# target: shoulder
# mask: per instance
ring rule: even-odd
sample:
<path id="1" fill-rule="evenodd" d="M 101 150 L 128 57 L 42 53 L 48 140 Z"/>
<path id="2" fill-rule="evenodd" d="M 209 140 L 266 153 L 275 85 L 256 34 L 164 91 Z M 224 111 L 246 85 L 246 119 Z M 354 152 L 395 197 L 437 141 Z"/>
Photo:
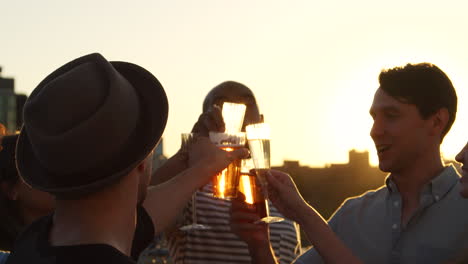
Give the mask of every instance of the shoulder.
<path id="1" fill-rule="evenodd" d="M 133 240 L 132 246 L 132 250 L 131 254 L 134 259 L 138 259 L 139 254 L 151 243 L 155 235 L 155 229 L 151 218 L 143 206 L 137 206 L 137 223 Z"/>
<path id="2" fill-rule="evenodd" d="M 49 262 L 44 262 L 40 251 L 47 247 L 47 240 L 43 241 L 44 237 L 48 234 L 48 229 L 50 226 L 51 220 L 51 216 L 46 216 L 34 222 L 21 233 L 18 237 L 15 243 L 13 250 L 8 259 L 8 264 L 15 263 L 47 263 Z"/>
<path id="3" fill-rule="evenodd" d="M 383 186 L 374 190 L 370 190 L 358 196 L 352 197 L 347 198 L 341 205 L 338 209 L 333 216 L 334 217 L 337 215 L 342 215 L 348 213 L 355 212 L 358 210 L 362 210 L 371 209 L 376 207 L 381 208 L 388 194 L 388 188 L 385 186 Z"/>
<path id="4" fill-rule="evenodd" d="M 17 249 L 25 247 L 30 247 L 34 245 L 32 243 L 44 238 L 47 235 L 52 223 L 52 215 L 48 215 L 40 218 L 29 225 L 26 229 L 21 232 L 16 241 L 13 252 L 17 251 Z"/>
<path id="5" fill-rule="evenodd" d="M 342 205 L 342 207 L 353 209 L 353 208 L 360 207 L 366 204 L 379 202 L 383 200 L 386 196 L 388 193 L 388 188 L 385 186 L 383 186 L 379 188 L 374 190 L 370 190 L 358 196 L 350 197 L 345 200 Z"/>

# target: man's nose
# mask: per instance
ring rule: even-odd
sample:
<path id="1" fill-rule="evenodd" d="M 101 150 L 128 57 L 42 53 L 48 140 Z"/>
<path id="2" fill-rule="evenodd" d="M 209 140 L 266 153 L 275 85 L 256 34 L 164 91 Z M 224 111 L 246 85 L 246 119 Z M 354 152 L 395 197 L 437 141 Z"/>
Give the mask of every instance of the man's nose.
<path id="1" fill-rule="evenodd" d="M 372 127 L 370 131 L 370 136 L 373 138 L 375 138 L 384 134 L 385 129 L 383 123 L 377 120 L 374 120 Z"/>

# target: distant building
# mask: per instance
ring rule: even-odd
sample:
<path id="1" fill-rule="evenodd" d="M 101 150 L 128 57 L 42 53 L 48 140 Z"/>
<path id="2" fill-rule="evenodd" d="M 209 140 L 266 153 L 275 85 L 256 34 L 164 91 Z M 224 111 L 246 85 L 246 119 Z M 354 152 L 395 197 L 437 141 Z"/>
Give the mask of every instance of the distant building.
<path id="1" fill-rule="evenodd" d="M 286 172 L 291 175 L 304 199 L 310 204 L 327 220 L 342 203 L 345 199 L 362 194 L 369 190 L 376 189 L 384 185 L 386 173 L 381 172 L 378 168 L 370 166 L 369 161 L 369 155 L 368 151 L 360 152 L 352 149 L 349 153 L 349 162 L 345 164 L 333 164 L 320 168 L 313 168 L 306 166 L 301 166 L 298 161 L 284 161 L 283 166 L 272 168 Z M 305 234 L 302 234 L 302 243 L 304 247 L 310 245 L 309 241 L 305 239 Z"/>
<path id="2" fill-rule="evenodd" d="M 3 78 L 1 75 L 1 67 L 0 70 L 0 122 L 5 125 L 8 130 L 16 130 L 16 97 L 14 91 L 14 79 L 10 78 Z"/>
<path id="3" fill-rule="evenodd" d="M 306 166 L 301 166 L 298 161 L 284 161 L 283 166 L 273 168 L 289 173 L 292 176 L 305 200 L 315 207 L 325 218 L 329 218 L 332 214 L 346 198 L 359 195 L 371 189 L 376 189 L 383 185 L 386 174 L 382 172 L 376 167 L 369 166 L 369 155 L 368 151 L 360 152 L 352 149 L 349 153 L 349 162 L 345 164 L 334 164 L 328 165 L 322 168 L 313 168 Z"/>
<path id="4" fill-rule="evenodd" d="M 24 121 L 23 118 L 23 108 L 25 104 L 28 97 L 26 95 L 22 94 L 16 94 L 16 125 L 17 129 L 21 128 L 21 125 L 22 127 Z"/>
<path id="5" fill-rule="evenodd" d="M 0 123 L 4 124 L 7 129 L 9 133 L 11 133 L 17 130 L 21 127 L 23 121 L 22 116 L 22 111 L 25 101 L 26 103 L 27 96 L 22 94 L 15 94 L 14 79 L 12 78 L 4 78 L 2 75 L 2 69 L 0 66 Z"/>

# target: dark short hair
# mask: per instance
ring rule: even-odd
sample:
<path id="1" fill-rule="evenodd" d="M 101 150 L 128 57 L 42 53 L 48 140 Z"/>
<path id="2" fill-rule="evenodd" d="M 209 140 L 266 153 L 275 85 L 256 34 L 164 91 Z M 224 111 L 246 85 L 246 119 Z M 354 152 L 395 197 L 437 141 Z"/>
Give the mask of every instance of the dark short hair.
<path id="1" fill-rule="evenodd" d="M 402 67 L 397 67 L 382 71 L 379 76 L 380 88 L 393 97 L 402 102 L 415 105 L 424 119 L 428 118 L 442 108 L 447 108 L 449 115 L 449 119 L 447 124 L 441 135 L 441 142 L 450 129 L 456 117 L 457 107 L 457 97 L 456 92 L 449 78 L 441 69 L 434 65 L 429 63 L 421 63 L 417 64 L 408 64 Z"/>

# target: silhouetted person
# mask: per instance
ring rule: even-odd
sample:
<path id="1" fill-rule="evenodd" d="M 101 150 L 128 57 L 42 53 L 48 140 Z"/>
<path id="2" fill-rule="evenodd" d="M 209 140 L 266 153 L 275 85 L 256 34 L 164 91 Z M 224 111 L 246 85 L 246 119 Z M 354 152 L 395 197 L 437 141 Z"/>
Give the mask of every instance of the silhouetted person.
<path id="1" fill-rule="evenodd" d="M 359 197 L 347 199 L 330 219 L 329 224 L 340 240 L 334 240 L 333 235 L 317 227 L 322 224 L 315 215 L 311 221 L 311 214 L 302 214 L 298 212 L 313 212 L 305 209 L 301 202 L 296 203 L 297 207 L 291 206 L 284 208 L 277 204 L 281 212 L 304 224 L 309 238 L 316 247 L 311 249 L 298 258 L 295 263 L 319 263 L 336 260 L 329 250 L 339 247 L 350 256 L 354 255 L 366 263 L 440 263 L 455 258 L 468 244 L 468 200 L 460 199 L 461 186 L 459 181 L 460 177 L 453 166 L 444 166 L 440 153 L 440 144 L 454 122 L 457 109 L 457 96 L 451 81 L 436 65 L 424 63 L 414 65 L 410 64 L 381 72 L 379 79 L 380 85 L 375 94 L 370 113 L 374 121 L 370 134 L 375 143 L 379 159 L 379 167 L 382 171 L 390 173 L 385 182 L 385 186 L 377 190 L 370 191 Z M 263 254 L 255 253 L 262 256 L 254 263 L 274 263 L 274 260 L 265 248 L 265 242 L 255 241 L 258 249 L 263 247 Z M 239 221 L 246 217 L 233 217 L 233 223 L 238 233 L 243 232 L 248 227 L 239 225 Z M 312 225 L 312 230 L 323 232 L 316 236 L 326 239 L 320 242 L 312 231 L 307 231 Z M 278 180 L 282 180 L 286 186 L 291 186 L 286 177 L 280 175 Z M 271 195 L 272 202 L 280 200 Z"/>
<path id="2" fill-rule="evenodd" d="M 208 181 L 210 177 L 227 166 L 233 159 L 241 158 L 248 153 L 245 149 L 229 153 L 219 150 L 205 138 L 198 138 L 189 149 L 189 167 L 164 185 L 147 190 L 151 174 L 152 153 L 162 134 L 167 120 L 168 106 L 166 95 L 161 85 L 153 75 L 141 67 L 127 62 L 109 62 L 99 54 L 90 54 L 67 63 L 49 75 L 37 86 L 28 99 L 24 108 L 24 125 L 18 138 L 16 158 L 20 176 L 33 187 L 53 194 L 56 199 L 56 208 L 53 214 L 40 219 L 21 234 L 7 263 L 132 263 L 153 238 L 155 230 L 167 223 L 167 219 L 173 219 L 177 209 L 185 204 L 194 190 Z"/>
<path id="3" fill-rule="evenodd" d="M 1 141 L 0 162 L 0 209 L 2 217 L 0 217 L 0 250 L 11 251 L 13 247 L 14 242 L 21 231 L 35 220 L 52 212 L 54 204 L 53 198 L 50 194 L 32 188 L 23 182 L 18 175 L 15 162 L 15 148 L 18 135 L 10 135 L 4 136 Z"/>
<path id="4" fill-rule="evenodd" d="M 170 253 L 174 263 L 245 263 L 250 261 L 249 251 L 246 243 L 230 231 L 229 220 L 229 212 L 230 202 L 212 197 L 212 186 L 211 182 L 196 193 L 196 211 L 198 222 L 208 226 L 213 229 L 194 232 L 181 232 L 178 227 L 191 223 L 192 219 L 191 203 L 180 213 L 177 224 L 168 229 L 166 233 L 168 238 Z M 192 132 L 207 136 L 210 131 L 224 131 L 224 124 L 221 113 L 221 108 L 224 102 L 242 103 L 246 105 L 246 110 L 243 127 L 247 125 L 263 121 L 254 95 L 250 89 L 241 83 L 228 81 L 215 86 L 207 95 L 203 103 L 203 112 L 194 126 Z M 290 263 L 301 251 L 298 226 L 290 220 L 281 222 L 270 225 L 271 240 L 276 255 L 281 259 L 281 263 Z M 163 181 L 171 176 L 167 172 L 169 168 L 175 168 L 184 169 L 184 156 L 179 153 L 169 159 L 154 175 L 153 180 Z M 272 205 L 269 214 L 279 216 L 278 211 Z M 261 225 L 264 229 L 268 230 L 267 225 Z"/>

